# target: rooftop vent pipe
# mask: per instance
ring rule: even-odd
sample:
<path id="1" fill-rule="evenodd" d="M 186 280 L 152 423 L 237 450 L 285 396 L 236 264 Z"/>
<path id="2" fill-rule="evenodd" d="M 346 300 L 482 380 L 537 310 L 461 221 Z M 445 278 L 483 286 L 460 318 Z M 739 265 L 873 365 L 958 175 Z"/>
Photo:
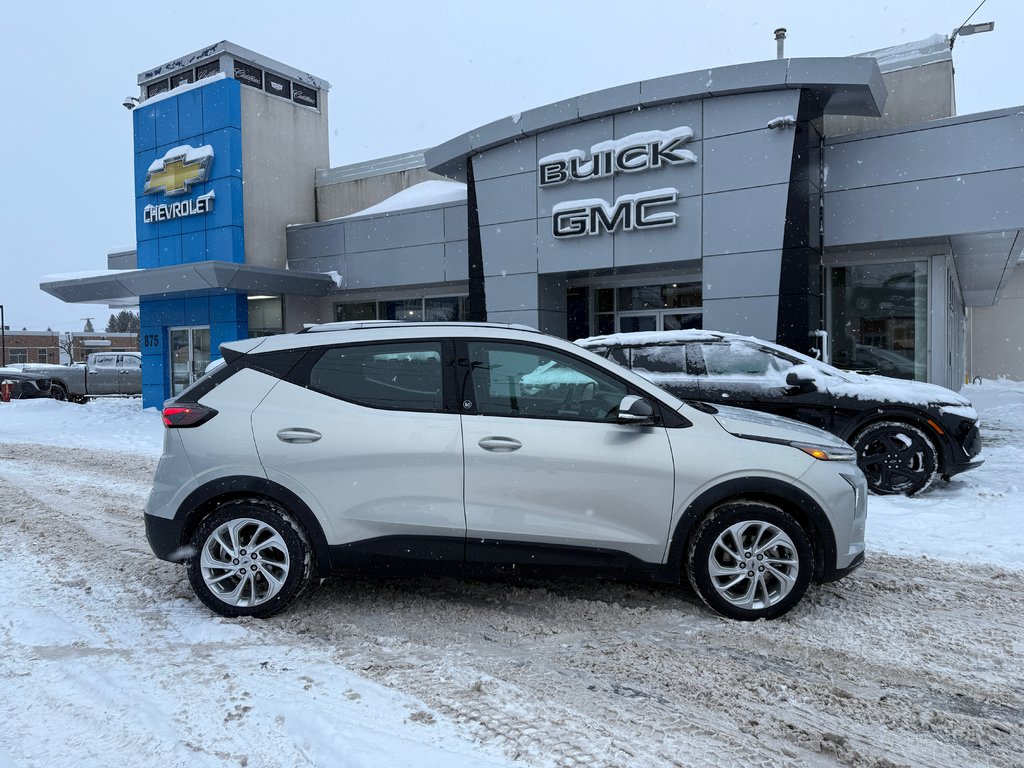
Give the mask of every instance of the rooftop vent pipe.
<path id="1" fill-rule="evenodd" d="M 777 59 L 784 59 L 784 43 L 786 36 L 786 28 L 779 28 L 774 31 L 777 47 Z"/>

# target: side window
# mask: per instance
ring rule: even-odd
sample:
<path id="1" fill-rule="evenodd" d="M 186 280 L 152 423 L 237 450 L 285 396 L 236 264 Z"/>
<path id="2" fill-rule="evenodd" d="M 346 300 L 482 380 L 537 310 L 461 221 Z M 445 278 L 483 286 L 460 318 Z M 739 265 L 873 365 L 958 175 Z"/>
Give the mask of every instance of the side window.
<path id="1" fill-rule="evenodd" d="M 769 351 L 746 343 L 730 342 L 700 345 L 708 376 L 725 376 L 781 378 L 786 370 L 792 367 L 793 363 L 775 355 Z"/>
<path id="2" fill-rule="evenodd" d="M 441 341 L 425 341 L 404 343 L 338 347 L 328 349 L 311 368 L 309 376 L 310 387 L 318 391 L 365 406 L 385 409 L 438 412 L 443 410 L 442 389 L 442 358 Z"/>
<path id="3" fill-rule="evenodd" d="M 648 373 L 683 374 L 687 373 L 686 360 L 686 345 L 676 344 L 678 345 L 665 345 L 634 348 L 632 353 L 633 369 L 642 375 Z"/>
<path id="4" fill-rule="evenodd" d="M 117 355 L 100 355 L 95 358 L 94 367 L 98 369 L 112 369 L 116 367 Z"/>
<path id="5" fill-rule="evenodd" d="M 471 393 L 478 413 L 484 415 L 602 422 L 615 420 L 619 404 L 628 391 L 625 384 L 588 363 L 544 347 L 496 342 L 469 342 L 469 384 L 465 394 Z"/>
<path id="6" fill-rule="evenodd" d="M 126 369 L 137 369 L 141 367 L 140 359 L 131 355 L 122 355 L 121 360 L 120 367 Z"/>
<path id="7" fill-rule="evenodd" d="M 612 347 L 607 352 L 607 358 L 626 368 L 630 368 L 629 357 L 629 348 L 625 347 Z"/>

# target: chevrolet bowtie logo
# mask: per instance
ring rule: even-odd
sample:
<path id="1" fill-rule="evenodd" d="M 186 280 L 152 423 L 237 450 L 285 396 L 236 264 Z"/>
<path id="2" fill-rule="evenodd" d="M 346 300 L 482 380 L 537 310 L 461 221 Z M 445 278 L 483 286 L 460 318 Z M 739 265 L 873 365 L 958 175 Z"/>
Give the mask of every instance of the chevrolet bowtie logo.
<path id="1" fill-rule="evenodd" d="M 207 180 L 214 155 L 212 147 L 208 144 L 197 148 L 188 145 L 172 148 L 163 157 L 156 160 L 149 166 L 143 194 L 153 194 L 162 192 L 169 197 L 188 193 L 193 185 L 201 183 Z"/>

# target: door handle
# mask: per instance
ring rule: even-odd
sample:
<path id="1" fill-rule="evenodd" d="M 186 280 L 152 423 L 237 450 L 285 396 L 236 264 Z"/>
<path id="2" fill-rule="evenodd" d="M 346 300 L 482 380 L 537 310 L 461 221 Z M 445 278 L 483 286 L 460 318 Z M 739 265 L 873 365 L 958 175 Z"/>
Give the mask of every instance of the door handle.
<path id="1" fill-rule="evenodd" d="M 322 434 L 312 429 L 300 428 L 296 427 L 283 429 L 277 432 L 278 439 L 284 442 L 292 444 L 312 443 L 321 439 Z"/>
<path id="2" fill-rule="evenodd" d="M 522 447 L 522 443 L 514 438 L 504 437 L 488 437 L 479 440 L 478 445 L 485 450 L 493 452 L 511 452 L 517 450 Z"/>

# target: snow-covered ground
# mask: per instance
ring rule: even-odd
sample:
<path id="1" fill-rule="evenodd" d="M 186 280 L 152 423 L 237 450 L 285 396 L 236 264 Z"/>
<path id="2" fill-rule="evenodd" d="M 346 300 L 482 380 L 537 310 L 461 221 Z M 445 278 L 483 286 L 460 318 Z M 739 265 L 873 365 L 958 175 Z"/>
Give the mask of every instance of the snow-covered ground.
<path id="1" fill-rule="evenodd" d="M 1022 458 L 1024 447 L 1024 384 L 990 380 L 963 390 L 982 414 L 986 464 L 913 498 L 871 497 L 867 564 L 847 580 L 811 589 L 803 604 L 782 620 L 746 625 L 715 618 L 689 591 L 644 585 L 579 582 L 486 582 L 454 579 L 332 580 L 275 619 L 230 621 L 214 616 L 193 598 L 181 567 L 153 559 L 144 540 L 140 511 L 161 449 L 162 428 L 157 411 L 141 411 L 136 400 L 110 400 L 82 406 L 45 400 L 0 404 L 0 744 L 0 768 L 46 766 L 500 766 L 818 765 L 1020 765 L 1024 747 L 1024 548 Z"/>

